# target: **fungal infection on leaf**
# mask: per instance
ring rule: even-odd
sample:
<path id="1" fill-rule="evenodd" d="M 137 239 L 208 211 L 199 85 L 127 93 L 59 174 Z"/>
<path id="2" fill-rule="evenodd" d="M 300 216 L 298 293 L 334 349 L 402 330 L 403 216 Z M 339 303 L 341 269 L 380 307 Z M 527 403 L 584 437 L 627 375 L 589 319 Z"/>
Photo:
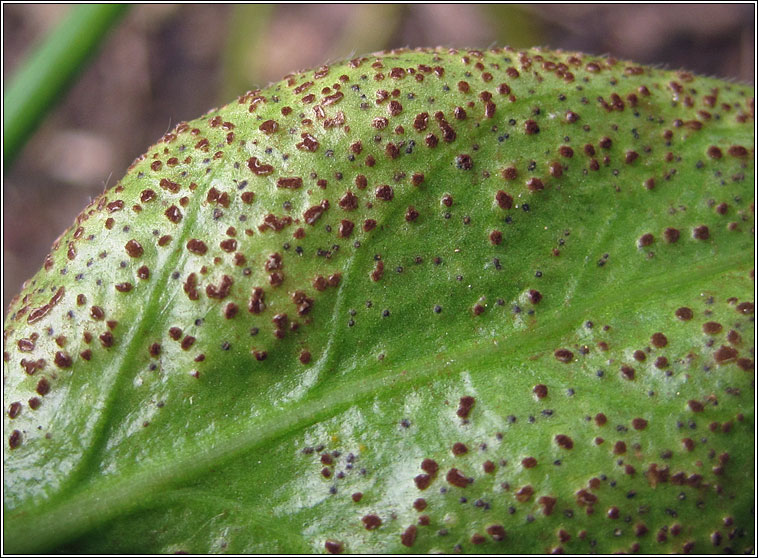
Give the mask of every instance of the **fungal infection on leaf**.
<path id="1" fill-rule="evenodd" d="M 4 328 L 5 550 L 11 553 L 405 553 L 696 553 L 754 552 L 754 92 L 748 86 L 574 52 L 502 48 L 471 50 L 439 48 L 380 52 L 288 76 L 170 130 L 132 164 L 123 179 L 84 208 L 10 306 Z"/>

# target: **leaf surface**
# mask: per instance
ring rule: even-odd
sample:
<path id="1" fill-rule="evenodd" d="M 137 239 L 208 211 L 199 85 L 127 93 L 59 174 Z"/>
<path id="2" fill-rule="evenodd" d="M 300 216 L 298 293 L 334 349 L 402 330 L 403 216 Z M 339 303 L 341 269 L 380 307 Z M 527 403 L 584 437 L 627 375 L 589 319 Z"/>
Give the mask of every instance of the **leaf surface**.
<path id="1" fill-rule="evenodd" d="M 749 550 L 754 543 L 753 90 L 745 86 L 573 53 L 495 49 L 487 52 L 434 50 L 387 52 L 297 74 L 174 129 L 135 162 L 121 182 L 94 201 L 56 243 L 44 266 L 11 306 L 5 327 L 5 539 L 8 552 L 506 552 L 713 552 Z"/>

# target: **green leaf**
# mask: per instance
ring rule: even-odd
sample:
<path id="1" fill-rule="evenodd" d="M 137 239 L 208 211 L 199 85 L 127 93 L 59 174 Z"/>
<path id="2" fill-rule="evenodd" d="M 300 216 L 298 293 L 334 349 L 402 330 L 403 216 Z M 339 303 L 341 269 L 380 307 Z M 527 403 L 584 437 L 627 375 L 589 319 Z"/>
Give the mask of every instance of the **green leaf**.
<path id="1" fill-rule="evenodd" d="M 132 165 L 124 179 L 85 208 L 11 306 L 5 326 L 5 552 L 160 553 L 443 552 L 751 552 L 754 542 L 753 90 L 742 85 L 574 53 L 496 49 L 485 52 L 441 50 L 389 51 L 286 77 L 168 133 Z"/>

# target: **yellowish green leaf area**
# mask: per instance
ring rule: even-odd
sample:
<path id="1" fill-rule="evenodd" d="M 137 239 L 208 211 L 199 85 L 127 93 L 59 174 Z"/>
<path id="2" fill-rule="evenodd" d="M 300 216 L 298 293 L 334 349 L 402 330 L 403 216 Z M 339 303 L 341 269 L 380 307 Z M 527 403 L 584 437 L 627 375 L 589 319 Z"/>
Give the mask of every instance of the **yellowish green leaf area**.
<path id="1" fill-rule="evenodd" d="M 357 553 L 474 552 L 485 553 L 754 552 L 754 92 L 748 86 L 575 53 L 499 48 L 484 52 L 446 49 L 384 52 L 289 76 L 170 131 L 133 164 L 124 178 L 85 208 L 10 308 L 4 332 L 5 542 L 7 552 Z"/>

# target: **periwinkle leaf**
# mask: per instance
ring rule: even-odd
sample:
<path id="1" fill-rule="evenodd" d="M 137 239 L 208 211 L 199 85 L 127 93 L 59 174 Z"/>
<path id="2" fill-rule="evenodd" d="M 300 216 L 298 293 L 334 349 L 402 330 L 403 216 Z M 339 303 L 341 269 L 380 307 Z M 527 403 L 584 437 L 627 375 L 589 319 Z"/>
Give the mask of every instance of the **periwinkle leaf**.
<path id="1" fill-rule="evenodd" d="M 290 76 L 170 131 L 133 164 L 123 179 L 84 209 L 10 307 L 4 333 L 5 469 L 5 543 L 7 552 L 483 552 L 487 553 L 742 552 L 754 549 L 754 179 L 753 90 L 748 86 L 576 53 L 504 49 L 481 51 L 434 49 L 384 52 Z"/>

